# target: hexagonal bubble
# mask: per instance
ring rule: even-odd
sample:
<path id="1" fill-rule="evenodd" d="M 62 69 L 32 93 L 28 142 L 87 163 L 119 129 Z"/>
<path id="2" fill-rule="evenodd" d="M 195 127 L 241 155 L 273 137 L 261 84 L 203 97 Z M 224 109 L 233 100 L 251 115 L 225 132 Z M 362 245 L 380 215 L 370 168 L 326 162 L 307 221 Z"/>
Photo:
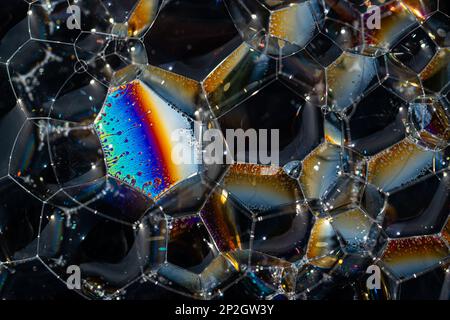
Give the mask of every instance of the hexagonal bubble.
<path id="1" fill-rule="evenodd" d="M 340 179 L 342 175 L 353 177 L 360 179 L 365 179 L 366 173 L 366 163 L 362 157 L 350 149 L 344 148 L 327 143 L 323 143 L 307 156 L 303 162 L 303 166 L 299 181 L 305 196 L 308 200 L 315 210 L 322 210 L 324 201 L 328 193 L 330 200 L 335 198 L 336 193 L 330 191 L 341 180 L 340 184 L 345 183 L 346 179 Z M 347 184 L 352 188 L 353 183 Z M 328 206 L 334 206 L 331 202 Z"/>
<path id="2" fill-rule="evenodd" d="M 110 177 L 104 177 L 92 182 L 64 189 L 49 200 L 50 203 L 61 206 L 62 205 L 70 207 L 83 205 L 84 208 L 95 213 L 111 219 L 126 223 L 136 223 L 139 219 L 143 217 L 146 211 L 154 205 L 153 201 L 141 192 L 121 181 Z"/>
<path id="3" fill-rule="evenodd" d="M 16 138 L 11 154 L 9 165 L 9 175 L 15 179 L 19 184 L 39 198 L 43 200 L 47 199 L 57 192 L 61 187 L 53 169 L 48 147 L 47 138 L 50 128 L 48 120 L 40 119 L 35 120 L 27 120 L 22 127 Z"/>
<path id="4" fill-rule="evenodd" d="M 39 233 L 39 222 L 42 206 L 42 202 L 21 187 L 9 178 L 4 178 L 0 180 L 0 204 L 0 242 L 2 249 L 0 256 L 0 262 L 9 262 L 27 259 L 35 257 L 37 253 L 37 241 Z"/>
<path id="5" fill-rule="evenodd" d="M 163 249 L 166 251 L 166 263 L 157 270 L 149 271 L 148 275 L 157 281 L 162 285 L 195 297 L 206 299 L 217 293 L 228 282 L 237 275 L 238 271 L 235 266 L 226 256 L 220 255 L 198 215 L 194 215 L 171 219 L 168 221 L 168 240 Z"/>
<path id="6" fill-rule="evenodd" d="M 220 188 L 216 188 L 200 212 L 200 215 L 207 229 L 219 251 L 225 253 L 244 250 L 251 248 L 253 222 L 251 213 L 243 206 L 238 202 L 224 189 Z"/>
<path id="7" fill-rule="evenodd" d="M 107 98 L 102 112 L 96 120 L 95 127 L 99 135 L 105 154 L 109 174 L 126 182 L 155 198 L 180 181 L 200 171 L 202 163 L 197 159 L 199 146 L 195 137 L 201 128 L 176 108 L 179 101 L 191 107 L 182 97 L 190 97 L 193 101 L 197 97 L 194 92 L 185 91 L 169 96 L 173 91 L 152 85 L 154 78 L 146 74 L 146 70 L 142 78 L 130 81 L 120 86 L 111 88 Z M 180 156 L 180 161 L 174 158 L 173 150 L 178 150 L 181 142 L 183 149 L 174 156 Z M 178 131 L 177 141 L 170 141 Z M 165 119 L 172 119 L 168 123 Z M 161 97 L 161 93 L 167 94 Z"/>
<path id="8" fill-rule="evenodd" d="M 311 213 L 305 204 L 295 203 L 294 204 L 282 205 L 264 214 L 257 217 L 255 223 L 252 247 L 253 252 L 259 252 L 291 262 L 299 261 L 305 256 L 308 239 L 311 229 L 313 217 Z"/>
<path id="9" fill-rule="evenodd" d="M 281 168 L 273 166 L 267 166 L 248 164 L 235 164 L 230 167 L 223 179 L 221 185 L 238 200 L 251 211 L 257 214 L 272 210 L 276 212 L 276 208 L 283 205 L 294 204 L 303 198 L 302 193 L 297 181 L 288 176 Z"/>
<path id="10" fill-rule="evenodd" d="M 377 224 L 362 210 L 356 207 L 351 209 L 343 210 L 336 210 L 339 212 L 333 212 L 332 215 L 331 223 L 336 232 L 337 237 L 342 243 L 342 247 L 345 253 L 350 254 L 356 254 L 364 256 L 374 255 L 376 254 L 375 250 L 380 249 L 385 242 L 381 233 L 381 227 Z"/>
<path id="11" fill-rule="evenodd" d="M 240 34 L 243 39 L 256 50 L 275 56 L 282 56 L 292 54 L 302 49 L 314 36 L 318 32 L 316 22 L 315 11 L 310 3 L 316 1 L 297 1 L 279 2 L 265 1 L 261 2 L 255 1 L 242 1 L 226 0 L 227 7 Z"/>
<path id="12" fill-rule="evenodd" d="M 94 30 L 105 33 L 109 32 L 111 28 L 110 20 L 110 16 L 101 1 L 96 0 L 92 1 L 83 0 L 73 1 L 47 1 L 39 0 L 30 4 L 28 14 L 30 33 L 32 38 L 37 39 L 70 43 L 74 43 L 81 31 L 87 31 Z M 76 20 L 74 15 L 79 15 L 80 18 Z"/>
<path id="13" fill-rule="evenodd" d="M 165 224 L 157 223 L 158 217 L 163 220 L 163 215 L 155 216 L 149 225 L 149 217 L 141 223 L 137 231 L 132 226 L 123 224 L 103 217 L 81 208 L 72 209 L 47 205 L 42 216 L 38 257 L 63 280 L 67 278 L 66 270 L 68 266 L 74 265 L 79 267 L 81 272 L 81 286 L 80 293 L 91 298 L 110 298 L 117 294 L 122 287 L 141 276 L 143 269 L 153 267 L 163 262 L 165 255 L 163 250 L 159 250 L 160 246 L 166 242 L 159 238 L 165 238 L 166 229 Z"/>
<path id="14" fill-rule="evenodd" d="M 410 279 L 418 276 L 423 273 L 432 269 L 442 263 L 449 256 L 449 249 L 445 243 L 437 236 L 418 236 L 420 237 L 415 237 L 389 240 L 386 248 L 381 258 L 381 262 L 386 268 L 389 274 L 399 280 Z"/>
<path id="15" fill-rule="evenodd" d="M 408 68 L 417 73 L 420 73 L 429 63 L 434 56 L 437 50 L 437 46 L 424 29 L 418 28 L 411 32 L 393 47 L 391 51 L 395 58 Z"/>
<path id="16" fill-rule="evenodd" d="M 443 153 L 426 150 L 420 147 L 408 139 L 405 139 L 397 144 L 379 153 L 371 158 L 368 163 L 368 182 L 374 185 L 384 192 L 389 193 L 412 182 L 442 169 L 447 166 L 447 162 Z"/>
<path id="17" fill-rule="evenodd" d="M 76 59 L 72 45 L 32 40 L 21 47 L 11 58 L 9 65 L 9 69 L 11 81 L 16 94 L 22 103 L 24 108 L 33 116 L 48 116 L 51 103 L 68 78 L 72 75 L 75 69 Z"/>
<path id="18" fill-rule="evenodd" d="M 408 34 L 413 29 L 418 26 L 418 21 L 414 15 L 403 3 L 403 1 L 395 0 L 380 4 L 381 21 L 380 21 L 382 28 L 365 29 L 365 41 L 367 44 L 385 48 L 390 48 Z"/>
<path id="19" fill-rule="evenodd" d="M 160 250 L 165 251 L 166 257 L 165 263 L 159 268 L 152 270 L 148 269 L 146 273 L 152 280 L 163 286 L 184 294 L 203 299 L 209 299 L 220 293 L 226 286 L 238 276 L 239 272 L 239 267 L 230 256 L 220 254 L 204 225 L 199 215 L 193 215 L 169 219 L 168 224 L 168 237 L 167 241 Z"/>
<path id="20" fill-rule="evenodd" d="M 383 51 L 375 48 L 365 48 L 367 49 L 356 50 L 343 52 L 332 64 L 327 67 L 326 72 L 327 79 L 328 105 L 333 111 L 342 112 L 346 110 L 351 106 L 362 98 L 370 91 L 379 85 L 385 75 L 381 73 L 385 63 L 383 55 Z"/>
<path id="21" fill-rule="evenodd" d="M 168 1 L 148 31 L 145 35 L 144 40 L 150 64 L 200 81 L 206 77 L 218 64 L 242 43 L 235 27 L 222 1 L 210 0 L 203 1 Z"/>
<path id="22" fill-rule="evenodd" d="M 354 104 L 352 109 L 348 111 L 348 125 L 349 131 L 347 145 L 353 148 L 362 154 L 367 156 L 375 154 L 400 141 L 405 137 L 405 127 L 404 122 L 407 106 L 406 102 L 388 90 L 384 86 L 380 86 L 361 98 L 359 102 Z"/>
<path id="23" fill-rule="evenodd" d="M 258 52 L 243 43 L 227 57 L 204 79 L 203 84 L 209 104 L 217 117 L 221 116 L 233 108 L 237 104 L 255 93 L 275 78 L 275 61 L 268 56 Z"/>
<path id="24" fill-rule="evenodd" d="M 447 147 L 450 141 L 449 121 L 449 115 L 448 106 L 444 100 L 434 96 L 426 96 L 417 98 L 409 104 L 408 115 L 408 132 L 417 143 L 427 148 L 434 150 L 441 150 Z"/>
<path id="25" fill-rule="evenodd" d="M 271 138 L 264 138 L 271 141 L 276 138 L 275 132 L 268 130 L 278 130 L 279 138 L 279 163 L 280 167 L 292 161 L 301 160 L 323 141 L 323 115 L 320 109 L 302 98 L 292 91 L 282 82 L 277 80 L 271 83 L 218 119 L 218 121 L 225 136 L 228 129 L 241 130 L 255 129 L 260 133 L 266 131 Z M 264 144 L 262 138 L 257 152 L 253 144 L 245 144 L 245 155 L 238 152 L 233 153 L 235 161 L 240 162 L 239 156 L 244 156 L 250 158 L 245 162 L 268 164 L 262 156 L 271 154 L 272 142 Z M 259 157 L 256 162 L 249 157 L 253 153 L 258 153 Z M 273 158 L 270 163 L 277 165 Z"/>
<path id="26" fill-rule="evenodd" d="M 235 282 L 239 275 L 239 271 L 234 263 L 230 261 L 229 257 L 220 254 L 213 259 L 200 273 L 194 273 L 187 270 L 168 263 L 164 264 L 157 272 L 150 276 L 150 279 L 159 285 L 185 295 L 198 299 L 213 299 L 221 296 L 226 289 Z"/>

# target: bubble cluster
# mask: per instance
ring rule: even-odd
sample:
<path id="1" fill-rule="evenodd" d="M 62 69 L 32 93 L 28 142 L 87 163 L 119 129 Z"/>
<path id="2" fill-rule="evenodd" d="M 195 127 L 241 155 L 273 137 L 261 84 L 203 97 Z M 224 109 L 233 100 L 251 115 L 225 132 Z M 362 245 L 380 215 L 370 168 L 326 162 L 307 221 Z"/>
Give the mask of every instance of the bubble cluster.
<path id="1" fill-rule="evenodd" d="M 0 297 L 5 299 L 28 298 L 151 299 L 184 297 L 199 299 L 418 299 L 450 299 L 450 176 L 450 8 L 447 0 L 330 0 L 76 0 L 11 0 L 2 8 L 0 32 L 0 134 Z M 184 144 L 188 149 L 205 151 L 206 143 L 194 144 L 199 124 L 201 130 L 220 129 L 224 136 L 228 129 L 279 129 L 279 165 L 254 163 L 175 164 L 170 156 L 175 146 L 170 134 L 180 128 L 193 138 Z M 66 286 L 68 266 L 79 266 L 82 286 L 71 291 Z M 373 264 L 381 269 L 381 288 L 367 288 L 367 268 Z M 380 29 L 368 24 L 369 19 L 379 19 Z"/>

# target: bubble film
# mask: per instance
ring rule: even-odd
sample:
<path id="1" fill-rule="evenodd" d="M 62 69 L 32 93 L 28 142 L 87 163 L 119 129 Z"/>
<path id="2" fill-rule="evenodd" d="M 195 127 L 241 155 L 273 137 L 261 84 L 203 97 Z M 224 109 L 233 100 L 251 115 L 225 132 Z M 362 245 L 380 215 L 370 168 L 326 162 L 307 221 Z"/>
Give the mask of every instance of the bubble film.
<path id="1" fill-rule="evenodd" d="M 0 298 L 5 299 L 155 299 L 330 300 L 450 299 L 450 169 L 450 7 L 447 0 L 385 0 L 381 1 L 321 0 L 77 0 L 9 0 L 2 4 L 0 32 L 0 229 Z M 266 164 L 259 157 L 242 162 L 231 151 L 227 131 L 234 130 L 278 131 L 278 162 Z M 210 147 L 202 134 L 211 130 L 219 147 L 217 163 L 204 156 Z M 242 154 L 268 152 L 273 143 L 252 146 L 249 137 Z M 80 287 L 67 288 L 71 266 L 80 269 Z M 380 271 L 380 288 L 367 287 L 370 267 Z M 184 162 L 175 161 L 179 151 L 188 152 Z"/>

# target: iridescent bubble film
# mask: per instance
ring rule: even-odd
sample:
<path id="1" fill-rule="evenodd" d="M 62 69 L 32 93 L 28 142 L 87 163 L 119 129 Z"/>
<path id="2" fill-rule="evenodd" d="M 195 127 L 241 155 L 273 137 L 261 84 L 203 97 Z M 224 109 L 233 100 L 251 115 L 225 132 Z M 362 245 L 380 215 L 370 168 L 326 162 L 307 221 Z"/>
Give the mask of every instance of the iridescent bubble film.
<path id="1" fill-rule="evenodd" d="M 340 0 L 35 0 L 7 0 L 0 10 L 0 263 L 0 299 L 45 299 L 142 300 L 146 299 L 291 300 L 355 300 L 450 299 L 450 6 L 448 0 L 382 0 L 366 1 Z M 248 133 L 240 155 L 233 154 L 234 141 L 226 136 L 232 130 Z M 259 134 L 277 131 L 276 139 L 251 144 L 253 130 Z M 378 270 L 379 287 L 370 287 L 370 270 Z M 79 270 L 79 285 L 70 286 L 72 268 Z M 276 152 L 276 162 L 264 162 L 261 155 Z M 213 140 L 215 155 L 209 154 Z"/>
<path id="2" fill-rule="evenodd" d="M 186 178 L 192 174 L 196 173 L 197 169 L 195 165 L 183 167 L 174 165 L 171 158 L 171 153 L 173 146 L 171 140 L 171 132 L 178 129 L 191 130 L 191 125 L 189 120 L 154 93 L 148 89 L 144 83 L 136 80 L 120 87 L 111 88 L 105 101 L 104 108 L 94 123 L 102 145 L 109 174 L 130 184 L 145 193 L 154 198 L 177 182 Z"/>

